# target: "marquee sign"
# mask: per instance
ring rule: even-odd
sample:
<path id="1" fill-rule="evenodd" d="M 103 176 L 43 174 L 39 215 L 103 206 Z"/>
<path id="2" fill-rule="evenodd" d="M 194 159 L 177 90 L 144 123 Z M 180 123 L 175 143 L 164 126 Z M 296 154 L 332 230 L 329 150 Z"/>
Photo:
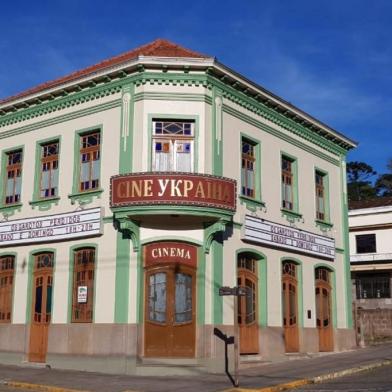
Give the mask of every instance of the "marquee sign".
<path id="1" fill-rule="evenodd" d="M 216 208 L 228 210 L 234 212 L 236 208 L 236 180 L 208 175 L 186 173 L 150 172 L 148 173 L 136 173 L 111 177 L 111 207 L 117 207 L 139 205 L 177 205 L 200 206 Z"/>
<path id="2" fill-rule="evenodd" d="M 7 246 L 15 244 L 22 244 L 63 240 L 78 238 L 102 234 L 102 229 L 101 208 L 95 208 L 61 214 L 44 216 L 32 218 L 15 220 L 0 223 L 0 246 Z"/>
<path id="3" fill-rule="evenodd" d="M 159 242 L 148 244 L 144 247 L 144 254 L 145 266 L 151 266 L 161 264 L 169 264 L 176 263 L 188 265 L 196 268 L 197 260 L 197 247 L 193 245 L 188 244 L 179 242 L 170 242 L 167 241 L 163 242 Z"/>
<path id="4" fill-rule="evenodd" d="M 335 243 L 334 239 L 316 234 L 306 231 L 279 224 L 256 217 L 246 215 L 245 219 L 245 223 L 242 235 L 242 239 L 281 248 L 289 249 L 295 251 L 314 255 L 325 258 L 331 259 L 335 259 Z"/>

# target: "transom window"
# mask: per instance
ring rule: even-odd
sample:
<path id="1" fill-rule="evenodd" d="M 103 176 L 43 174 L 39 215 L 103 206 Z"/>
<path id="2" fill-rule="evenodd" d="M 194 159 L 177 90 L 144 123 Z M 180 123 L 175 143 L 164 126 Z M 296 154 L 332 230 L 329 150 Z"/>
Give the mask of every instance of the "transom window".
<path id="1" fill-rule="evenodd" d="M 330 274 L 328 270 L 328 269 L 320 267 L 315 269 L 315 279 L 318 280 L 320 280 L 329 283 L 330 278 Z"/>
<path id="2" fill-rule="evenodd" d="M 21 186 L 22 168 L 22 164 L 23 154 L 22 150 L 18 150 L 11 152 L 7 153 L 6 169 L 5 200 L 5 204 L 10 204 L 19 203 L 21 199 Z"/>
<path id="3" fill-rule="evenodd" d="M 152 166 L 154 171 L 170 171 L 193 172 L 194 131 L 194 121 L 156 120 L 153 123 L 153 159 Z"/>
<path id="4" fill-rule="evenodd" d="M 288 261 L 286 261 L 282 263 L 282 274 L 285 275 L 289 275 L 295 278 L 296 276 L 296 265 L 292 262 Z"/>
<path id="5" fill-rule="evenodd" d="M 290 159 L 286 157 L 282 156 L 281 165 L 282 189 L 282 208 L 290 210 L 294 210 L 294 202 L 293 187 L 294 183 L 293 168 L 293 164 L 294 162 Z"/>
<path id="6" fill-rule="evenodd" d="M 325 175 L 317 171 L 315 173 L 315 181 L 316 203 L 316 219 L 321 220 L 325 220 L 326 216 L 325 209 L 325 188 L 324 179 Z"/>
<path id="7" fill-rule="evenodd" d="M 14 256 L 1 256 L 0 259 L 0 323 L 11 323 L 12 307 L 12 298 L 14 278 Z"/>
<path id="8" fill-rule="evenodd" d="M 95 248 L 83 248 L 74 252 L 73 292 L 72 311 L 72 322 L 92 322 L 93 318 L 94 279 L 95 263 Z"/>
<path id="9" fill-rule="evenodd" d="M 40 192 L 40 198 L 48 198 L 52 197 L 57 196 L 58 192 L 58 161 L 59 145 L 58 141 L 50 143 L 41 146 L 41 169 Z"/>
<path id="10" fill-rule="evenodd" d="M 356 250 L 358 254 L 367 253 L 376 253 L 376 235 L 374 234 L 366 234 L 362 235 L 356 235 Z"/>
<path id="11" fill-rule="evenodd" d="M 80 191 L 86 191 L 93 190 L 99 188 L 100 184 L 100 151 L 101 137 L 100 132 L 101 131 L 97 130 L 90 133 L 86 134 L 80 136 L 80 184 Z"/>
<path id="12" fill-rule="evenodd" d="M 241 191 L 242 195 L 253 198 L 255 197 L 255 166 L 256 162 L 255 149 L 255 145 L 244 138 L 242 141 L 242 152 L 241 175 Z"/>

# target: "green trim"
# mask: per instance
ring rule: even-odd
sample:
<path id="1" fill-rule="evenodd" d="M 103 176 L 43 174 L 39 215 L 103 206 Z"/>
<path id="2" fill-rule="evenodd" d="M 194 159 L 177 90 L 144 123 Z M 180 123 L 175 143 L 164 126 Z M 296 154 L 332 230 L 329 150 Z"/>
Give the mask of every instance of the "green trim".
<path id="1" fill-rule="evenodd" d="M 253 254 L 257 258 L 258 272 L 258 322 L 259 326 L 264 327 L 268 326 L 268 306 L 267 269 L 267 260 L 266 256 L 262 253 L 254 249 L 250 248 L 241 248 L 236 251 L 236 256 L 235 265 L 237 265 L 238 256 L 243 253 Z"/>
<path id="2" fill-rule="evenodd" d="M 27 295 L 26 306 L 26 324 L 30 324 L 32 319 L 31 320 L 32 308 L 32 301 L 33 295 L 32 291 L 33 285 L 34 263 L 34 256 L 39 254 L 48 252 L 49 253 L 53 253 L 53 272 L 52 295 L 52 301 L 51 303 L 52 307 L 51 311 L 53 314 L 53 307 L 55 302 L 53 297 L 54 295 L 55 278 L 56 264 L 56 254 L 57 250 L 54 248 L 39 248 L 41 249 L 36 249 L 30 252 L 28 258 L 28 267 L 27 271 L 28 275 L 27 290 L 26 297 Z"/>
<path id="3" fill-rule="evenodd" d="M 132 241 L 133 249 L 137 253 L 140 249 L 140 229 L 139 224 L 140 223 L 128 218 L 127 213 L 114 213 L 114 219 L 115 225 L 118 230 L 122 232 Z"/>
<path id="4" fill-rule="evenodd" d="M 114 217 L 112 214 L 111 216 L 107 216 L 103 217 L 103 223 L 107 224 L 108 223 L 113 223 L 114 221 Z"/>
<path id="5" fill-rule="evenodd" d="M 223 109 L 223 101 L 222 97 L 223 91 L 214 87 L 212 90 L 212 127 L 211 125 L 212 133 L 212 138 L 211 143 L 212 147 L 211 151 L 212 155 L 212 174 L 222 176 L 223 174 Z"/>
<path id="6" fill-rule="evenodd" d="M 224 232 L 229 221 L 223 219 L 219 219 L 218 221 L 211 223 L 205 223 L 204 230 L 204 251 L 205 253 L 209 253 L 213 241 L 220 232 Z"/>
<path id="7" fill-rule="evenodd" d="M 118 231 L 117 234 L 116 259 L 115 288 L 115 298 L 114 321 L 116 323 L 128 323 L 129 291 L 130 263 L 130 239 L 126 232 L 122 232 Z"/>
<path id="8" fill-rule="evenodd" d="M 143 252 L 138 252 L 137 255 L 137 272 L 136 270 L 137 278 L 137 306 L 136 323 L 139 324 L 143 324 L 144 322 L 144 279 L 143 256 Z"/>
<path id="9" fill-rule="evenodd" d="M 346 324 L 347 328 L 353 328 L 352 311 L 352 294 L 350 266 L 349 241 L 348 210 L 347 192 L 346 171 L 346 163 L 345 156 L 341 156 L 341 191 L 341 205 L 342 227 L 342 231 L 344 252 L 343 256 L 344 270 L 345 294 L 346 314 Z"/>
<path id="10" fill-rule="evenodd" d="M 205 253 L 202 247 L 199 247 L 197 252 L 198 256 L 197 273 L 197 304 L 196 302 L 197 310 L 197 322 L 200 326 L 205 324 L 205 284 L 206 276 L 205 272 L 206 268 L 206 258 Z"/>
<path id="11" fill-rule="evenodd" d="M 60 198 L 58 194 L 59 192 L 60 165 L 61 141 L 61 135 L 52 137 L 37 141 L 35 147 L 35 162 L 34 181 L 34 185 L 32 199 L 29 203 L 33 209 L 37 206 L 40 211 L 48 211 L 51 207 L 53 203 L 57 205 Z M 58 171 L 59 171 L 57 187 L 57 193 L 55 196 L 46 198 L 40 198 L 41 162 L 41 156 L 42 146 L 57 141 L 58 143 Z"/>
<path id="12" fill-rule="evenodd" d="M 296 221 L 296 220 L 299 221 L 303 219 L 303 215 L 294 211 L 289 210 L 287 209 L 281 208 L 281 213 L 288 221 L 292 223 Z"/>
<path id="13" fill-rule="evenodd" d="M 167 241 L 174 241 L 179 242 L 190 243 L 195 245 L 199 247 L 203 245 L 203 242 L 191 238 L 179 236 L 172 236 L 171 234 L 169 239 L 167 236 L 155 236 L 152 238 L 141 241 L 140 244 L 141 246 L 152 243 L 156 242 Z"/>
<path id="14" fill-rule="evenodd" d="M 335 247 L 335 250 L 337 253 L 344 254 L 345 250 L 342 248 Z"/>
<path id="15" fill-rule="evenodd" d="M 17 271 L 17 256 L 18 256 L 17 252 L 0 252 L 0 258 L 6 256 L 10 256 L 14 257 L 14 264 L 12 289 L 11 306 L 11 317 L 10 324 L 13 324 L 14 310 L 15 301 L 14 303 L 15 295 L 15 278 Z"/>
<path id="16" fill-rule="evenodd" d="M 303 294 L 304 290 L 303 285 L 303 262 L 299 259 L 294 257 L 288 256 L 284 256 L 286 257 L 281 257 L 280 262 L 281 267 L 284 261 L 290 261 L 294 262 L 297 266 L 298 273 L 297 274 L 297 279 L 299 290 L 297 291 L 298 293 L 298 311 L 299 327 L 303 327 L 304 326 L 304 322 L 303 299 Z M 283 309 L 283 298 L 281 298 L 281 309 Z M 280 268 L 281 280 L 282 282 L 282 268 Z"/>
<path id="17" fill-rule="evenodd" d="M 184 120 L 194 120 L 194 141 L 193 164 L 193 172 L 197 173 L 199 166 L 198 158 L 199 144 L 199 115 L 188 115 L 180 114 L 172 113 L 174 114 L 162 113 L 149 113 L 148 116 L 148 167 L 148 171 L 152 172 L 152 145 L 153 127 L 153 123 L 154 119 L 175 119 L 179 121 Z"/>
<path id="18" fill-rule="evenodd" d="M 121 120 L 120 146 L 119 149 L 119 174 L 132 173 L 132 168 L 133 150 L 132 152 L 133 144 L 134 124 L 135 90 L 134 83 L 129 83 L 131 84 L 123 86 L 122 93 Z"/>
<path id="19" fill-rule="evenodd" d="M 317 227 L 318 226 L 323 231 L 329 230 L 334 226 L 333 224 L 329 222 L 316 219 L 315 222 Z"/>
<path id="20" fill-rule="evenodd" d="M 211 248 L 212 274 L 213 279 L 212 290 L 212 297 L 213 319 L 212 321 L 214 325 L 218 325 L 223 323 L 223 297 L 219 296 L 219 289 L 223 284 L 223 244 L 222 235 L 217 235 L 218 239 L 215 239 L 212 243 Z"/>
<path id="21" fill-rule="evenodd" d="M 325 195 L 324 200 L 325 209 L 324 214 L 325 214 L 325 218 L 324 220 L 320 220 L 316 218 L 315 217 L 316 224 L 320 226 L 320 228 L 324 228 L 333 227 L 333 224 L 331 223 L 330 216 L 330 202 L 329 179 L 329 175 L 328 171 L 327 171 L 315 166 L 314 171 L 314 175 L 315 177 L 316 173 L 320 174 L 323 178 L 323 182 Z M 315 193 L 316 191 L 316 183 L 315 185 Z M 316 193 L 315 195 L 315 202 L 316 200 Z"/>
<path id="22" fill-rule="evenodd" d="M 94 295 L 93 302 L 93 318 L 92 323 L 96 322 L 95 321 L 96 297 L 96 287 L 98 256 L 98 244 L 94 243 L 83 243 L 74 245 L 69 248 L 69 257 L 68 266 L 69 270 L 68 285 L 68 301 L 67 322 L 72 324 L 72 306 L 73 288 L 74 256 L 74 252 L 79 249 L 90 248 L 94 248 L 95 252 L 94 269 L 94 284 L 93 297 Z"/>
<path id="23" fill-rule="evenodd" d="M 308 145 L 280 131 L 265 124 L 251 116 L 249 116 L 229 106 L 225 105 L 223 107 L 223 111 L 228 114 L 258 128 L 260 130 L 278 138 L 279 139 L 285 141 L 290 144 L 310 153 L 324 160 L 337 166 L 339 166 L 339 161 L 322 152 L 320 152 L 320 148 L 315 148 Z M 325 147 L 321 145 L 321 147 Z"/>
<path id="24" fill-rule="evenodd" d="M 71 200 L 71 204 L 75 204 L 75 202 L 79 202 L 81 204 L 88 204 L 92 202 L 95 197 L 100 197 L 100 193 L 104 192 L 101 186 L 102 178 L 101 169 L 102 165 L 103 145 L 103 124 L 99 124 L 88 128 L 80 129 L 75 131 L 74 142 L 74 158 L 73 177 L 72 194 L 67 195 Z M 79 187 L 80 179 L 80 138 L 84 135 L 97 130 L 99 130 L 100 134 L 100 179 L 99 183 L 101 188 L 81 192 Z"/>
<path id="25" fill-rule="evenodd" d="M 1 164 L 0 187 L 0 212 L 5 216 L 12 216 L 16 211 L 20 211 L 23 204 L 22 202 L 15 203 L 11 204 L 5 204 L 6 188 L 5 181 L 6 183 L 7 154 L 12 152 L 22 150 L 22 157 L 21 168 L 22 166 L 21 175 L 21 187 L 20 198 L 22 201 L 23 189 L 24 163 L 25 153 L 25 145 L 19 145 L 14 147 L 2 150 L 1 155 Z"/>
<path id="26" fill-rule="evenodd" d="M 332 289 L 333 293 L 332 298 L 332 316 L 333 328 L 337 329 L 337 302 L 336 281 L 336 272 L 334 268 L 327 264 L 323 263 L 318 263 L 314 265 L 314 275 L 313 275 L 315 278 L 315 270 L 320 267 L 323 267 L 329 270 L 331 275 L 332 275 Z"/>
<path id="27" fill-rule="evenodd" d="M 204 102 L 212 105 L 212 98 L 209 96 L 204 94 L 188 93 L 175 93 L 153 92 L 141 92 L 136 94 L 134 98 L 135 102 L 145 100 L 153 100 L 172 101 L 176 101 L 199 102 Z"/>

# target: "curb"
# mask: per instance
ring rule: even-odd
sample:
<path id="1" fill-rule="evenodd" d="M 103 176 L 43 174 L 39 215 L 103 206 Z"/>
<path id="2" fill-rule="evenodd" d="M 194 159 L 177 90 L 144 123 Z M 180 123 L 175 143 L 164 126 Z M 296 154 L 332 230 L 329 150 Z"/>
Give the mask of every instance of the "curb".
<path id="1" fill-rule="evenodd" d="M 3 381 L 1 384 L 15 388 L 33 390 L 31 391 L 50 392 L 89 392 L 85 390 L 79 390 L 60 387 L 53 386 L 49 385 L 38 384 L 23 382 L 13 381 L 9 380 L 11 381 Z"/>
<path id="2" fill-rule="evenodd" d="M 224 392 L 278 392 L 297 388 L 301 386 L 311 384 L 315 384 L 341 377 L 358 373 L 369 370 L 375 369 L 380 367 L 392 365 L 392 359 L 390 360 L 385 360 L 355 367 L 318 376 L 310 378 L 306 378 L 292 381 L 287 383 L 279 384 L 267 387 L 259 388 L 233 388 L 222 391 Z"/>

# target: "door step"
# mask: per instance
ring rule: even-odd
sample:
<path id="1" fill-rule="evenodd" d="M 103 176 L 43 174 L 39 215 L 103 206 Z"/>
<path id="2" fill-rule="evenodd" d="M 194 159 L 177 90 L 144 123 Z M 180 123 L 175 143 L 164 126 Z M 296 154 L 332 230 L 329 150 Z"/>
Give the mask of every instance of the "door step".
<path id="1" fill-rule="evenodd" d="M 136 367 L 136 374 L 140 376 L 186 376 L 197 375 L 206 371 L 204 366 L 200 365 L 197 359 L 191 358 L 142 358 L 140 362 Z"/>
<path id="2" fill-rule="evenodd" d="M 45 368 L 49 369 L 52 367 L 47 363 L 36 362 L 22 361 L 20 365 L 20 366 L 28 368 Z"/>

